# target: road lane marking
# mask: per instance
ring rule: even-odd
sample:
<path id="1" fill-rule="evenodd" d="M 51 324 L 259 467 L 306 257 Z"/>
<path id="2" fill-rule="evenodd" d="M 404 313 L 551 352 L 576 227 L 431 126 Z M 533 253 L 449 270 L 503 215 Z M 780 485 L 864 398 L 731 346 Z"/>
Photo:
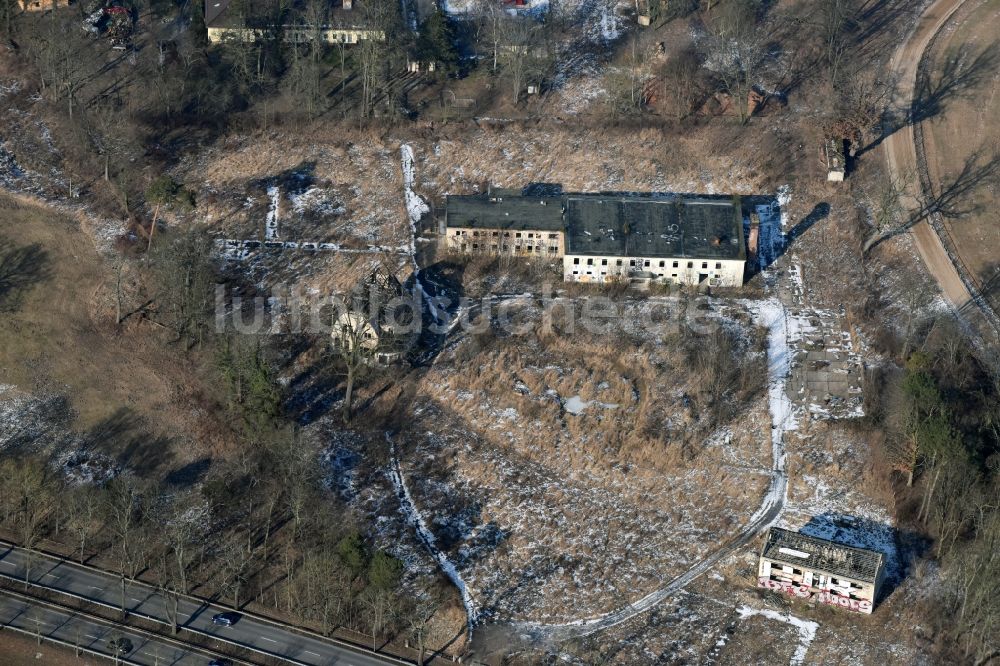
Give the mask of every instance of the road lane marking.
<path id="1" fill-rule="evenodd" d="M 268 638 L 263 636 L 259 637 L 263 640 L 268 641 L 272 643 L 277 643 L 277 641 L 273 639 Z"/>
<path id="2" fill-rule="evenodd" d="M 318 655 L 320 654 L 308 650 L 304 650 L 305 654 L 308 654 L 316 657 L 320 657 L 322 655 Z"/>

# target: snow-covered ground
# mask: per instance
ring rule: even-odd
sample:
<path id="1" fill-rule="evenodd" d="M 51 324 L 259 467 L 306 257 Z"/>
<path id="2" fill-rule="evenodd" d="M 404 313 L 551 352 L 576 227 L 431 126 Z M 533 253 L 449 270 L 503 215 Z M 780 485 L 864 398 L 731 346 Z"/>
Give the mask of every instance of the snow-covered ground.
<path id="1" fill-rule="evenodd" d="M 538 618 L 518 625 L 522 630 L 545 639 L 585 634 L 623 622 L 650 608 L 713 566 L 725 553 L 716 553 L 720 540 L 749 538 L 775 517 L 784 480 L 777 472 L 769 482 L 761 473 L 769 468 L 770 426 L 755 414 L 743 422 L 743 433 L 754 422 L 756 442 L 719 441 L 714 431 L 702 448 L 706 455 L 722 455 L 722 450 L 751 447 L 737 457 L 750 463 L 742 468 L 697 463 L 657 475 L 631 473 L 627 462 L 612 470 L 587 460 L 589 424 L 621 419 L 625 430 L 635 411 L 649 411 L 648 399 L 629 382 L 548 363 L 510 366 L 509 396 L 461 388 L 468 373 L 454 373 L 450 356 L 464 353 L 460 344 L 437 360 L 431 382 L 439 405 L 419 400 L 413 410 L 413 429 L 429 429 L 406 459 L 414 468 L 405 475 L 412 480 L 408 490 L 421 506 L 425 523 L 440 536 L 447 533 L 448 554 L 472 599 L 488 618 Z M 656 582 L 664 567 L 692 569 L 666 587 L 641 597 Z M 568 433 L 543 429 L 539 410 L 566 415 Z M 540 435 L 565 442 L 552 448 L 555 455 L 542 455 L 531 439 Z M 431 460 L 449 459 L 450 478 L 440 478 Z M 759 505 L 762 496 L 774 502 L 751 518 L 746 507 Z M 617 601 L 638 595 L 636 602 L 615 608 Z M 610 608 L 614 611 L 595 617 L 594 611 Z M 683 405 L 687 398 L 674 396 Z"/>
<path id="2" fill-rule="evenodd" d="M 280 240 L 291 235 L 287 229 L 283 232 L 279 223 L 281 204 L 284 199 L 288 200 L 294 213 L 300 217 L 308 215 L 317 216 L 321 219 L 336 219 L 346 212 L 344 206 L 327 189 L 312 187 L 299 191 L 294 190 L 286 193 L 277 185 L 269 185 L 266 191 L 268 206 L 263 222 L 263 242 L 257 236 L 246 238 L 217 238 L 215 244 L 222 258 L 228 261 L 243 261 L 262 251 L 300 250 L 310 252 L 330 252 L 348 254 L 361 254 L 384 255 L 398 254 L 412 256 L 413 244 L 412 235 L 408 245 L 391 246 L 368 244 L 361 246 L 315 240 Z M 244 207 L 251 208 L 255 201 L 255 197 L 249 197 Z M 293 220 L 286 220 L 286 226 L 292 226 Z"/>
<path id="3" fill-rule="evenodd" d="M 418 263 L 416 243 L 418 235 L 418 225 L 421 219 L 430 209 L 426 202 L 414 191 L 415 179 L 414 153 L 412 147 L 408 144 L 403 144 L 400 149 L 405 203 L 410 232 L 409 255 L 411 259 L 414 277 L 414 284 L 423 302 L 427 307 L 436 324 L 443 325 L 448 322 L 448 315 L 435 306 L 436 300 L 431 297 L 426 290 L 420 275 L 420 268 Z"/>
<path id="4" fill-rule="evenodd" d="M 414 167 L 414 157 L 413 148 L 408 144 L 403 144 L 400 149 L 401 155 L 401 167 L 403 176 L 404 198 L 410 230 L 410 252 L 415 262 L 417 226 L 424 214 L 429 212 L 429 206 L 416 193 L 413 189 L 415 184 Z"/>
<path id="5" fill-rule="evenodd" d="M 107 482 L 119 474 L 121 469 L 113 458 L 96 452 L 78 449 L 65 452 L 58 457 L 57 464 L 62 471 L 68 483 L 72 485 L 102 484 Z"/>
<path id="6" fill-rule="evenodd" d="M 808 650 L 815 637 L 819 625 L 815 622 L 801 619 L 790 614 L 782 614 L 775 611 L 751 608 L 747 606 L 742 606 L 736 610 L 741 619 L 756 616 L 761 616 L 779 622 L 791 625 L 797 629 L 799 636 L 799 642 L 788 666 L 801 666 L 805 661 Z"/>
<path id="7" fill-rule="evenodd" d="M 343 203 L 327 189 L 313 186 L 299 192 L 289 192 L 288 197 L 294 212 L 299 215 L 310 213 L 326 216 L 340 216 L 345 214 L 347 210 Z"/>
<path id="8" fill-rule="evenodd" d="M 269 206 L 264 225 L 265 237 L 266 240 L 276 240 L 279 236 L 279 207 L 281 195 L 279 186 L 273 185 L 267 188 L 267 193 L 269 200 Z"/>
<path id="9" fill-rule="evenodd" d="M 584 400 L 578 395 L 574 395 L 563 401 L 563 408 L 569 413 L 575 415 L 580 415 L 588 408 L 595 405 L 598 407 L 606 409 L 617 409 L 620 405 L 616 403 L 607 403 L 596 401 L 588 401 Z"/>
<path id="10" fill-rule="evenodd" d="M 797 429 L 794 409 L 785 389 L 785 384 L 790 369 L 789 334 L 787 310 L 776 298 L 749 303 L 757 319 L 768 331 L 768 396 L 772 427 L 771 433 L 772 455 L 775 470 L 784 469 L 783 437 L 786 431 Z"/>
<path id="11" fill-rule="evenodd" d="M 218 237 L 264 241 L 264 223 L 273 201 L 267 190 L 276 186 L 281 190 L 279 240 L 337 244 L 344 247 L 396 247 L 408 242 L 409 232 L 405 219 L 400 214 L 398 153 L 394 147 L 377 141 L 351 141 L 335 135 L 269 133 L 255 136 L 231 135 L 218 144 L 198 152 L 184 155 L 175 170 L 176 177 L 197 193 L 199 215 Z"/>
<path id="12" fill-rule="evenodd" d="M 262 242 L 255 239 L 216 239 L 215 244 L 219 253 L 225 260 L 234 261 L 240 261 L 245 260 L 260 251 L 302 250 L 312 252 L 329 252 L 347 254 L 364 254 L 379 255 L 396 254 L 410 256 L 407 247 L 403 246 L 391 247 L 385 246 L 345 247 L 338 243 L 315 242 L 309 241 L 268 241 Z"/>
<path id="13" fill-rule="evenodd" d="M 61 441 L 68 433 L 71 414 L 68 401 L 64 398 L 54 395 L 34 395 L 21 390 L 12 385 L 0 384 L 0 452 L 17 447 L 24 447 L 35 450 L 46 450 Z"/>
<path id="14" fill-rule="evenodd" d="M 80 434 L 71 429 L 72 414 L 68 400 L 61 396 L 53 395 L 33 395 L 22 391 L 11 385 L 0 385 L 0 452 L 17 449 L 23 452 L 29 451 L 50 456 L 51 466 L 61 474 L 70 485 L 97 484 L 106 482 L 121 472 L 121 468 L 113 458 L 92 449 Z"/>
<path id="15" fill-rule="evenodd" d="M 470 633 L 478 618 L 478 611 L 466 584 L 453 562 L 437 547 L 437 539 L 427 525 L 410 492 L 400 466 L 395 447 L 387 433 L 391 448 L 391 459 L 388 473 L 397 497 L 400 499 L 401 510 L 406 518 L 407 523 L 415 529 L 418 536 L 434 558 L 441 570 L 458 590 L 466 610 Z"/>

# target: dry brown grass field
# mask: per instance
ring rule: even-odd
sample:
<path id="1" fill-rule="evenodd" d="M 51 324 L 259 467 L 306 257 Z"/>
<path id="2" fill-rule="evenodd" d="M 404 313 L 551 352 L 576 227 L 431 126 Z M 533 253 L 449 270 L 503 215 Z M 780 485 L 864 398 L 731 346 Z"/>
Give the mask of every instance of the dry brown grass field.
<path id="1" fill-rule="evenodd" d="M 88 656 L 75 657 L 72 650 L 56 646 L 47 642 L 38 643 L 31 637 L 10 631 L 5 631 L 0 634 L 0 653 L 5 666 L 83 666 L 102 665 L 108 663 L 107 659 Z"/>
<path id="2" fill-rule="evenodd" d="M 705 339 L 695 336 L 686 344 L 679 333 L 639 340 L 622 331 L 604 335 L 581 330 L 540 334 L 543 323 L 524 312 L 513 317 L 537 327 L 531 335 L 469 334 L 444 351 L 411 389 L 405 430 L 397 437 L 404 471 L 416 501 L 436 533 L 440 544 L 455 559 L 485 617 L 562 621 L 610 610 L 655 589 L 666 568 L 696 561 L 703 550 L 735 533 L 759 504 L 767 484 L 770 461 L 768 408 L 762 393 L 764 370 L 758 330 L 733 318 L 719 332 L 712 354 L 699 354 Z"/>
<path id="3" fill-rule="evenodd" d="M 217 395 L 197 368 L 198 353 L 186 358 L 165 342 L 163 331 L 134 317 L 115 327 L 114 292 L 116 272 L 102 257 L 78 220 L 27 199 L 2 198 L 5 223 L 0 235 L 11 249 L 37 247 L 41 253 L 32 267 L 38 272 L 20 291 L 19 303 L 0 318 L 0 383 L 9 385 L 8 391 L 25 397 L 68 396 L 69 426 L 75 431 L 101 433 L 128 424 L 158 441 L 162 433 L 170 443 L 198 437 L 207 450 L 226 448 L 226 430 L 211 416 Z M 131 274 L 127 266 L 122 278 L 127 292 Z"/>

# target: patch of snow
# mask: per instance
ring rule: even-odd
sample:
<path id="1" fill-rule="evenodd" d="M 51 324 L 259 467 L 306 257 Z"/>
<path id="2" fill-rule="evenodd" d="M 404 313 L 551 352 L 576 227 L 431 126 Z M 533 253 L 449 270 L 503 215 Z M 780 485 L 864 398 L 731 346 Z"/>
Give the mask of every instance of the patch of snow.
<path id="1" fill-rule="evenodd" d="M 15 94 L 21 90 L 21 82 L 15 79 L 4 82 L 0 82 L 0 98 L 2 98 Z"/>
<path id="2" fill-rule="evenodd" d="M 437 324 L 442 325 L 447 324 L 448 316 L 446 312 L 439 312 L 435 304 L 436 300 L 428 294 L 420 278 L 420 269 L 417 262 L 416 251 L 417 225 L 422 217 L 430 210 L 428 205 L 412 190 L 415 182 L 414 155 L 412 147 L 407 144 L 402 144 L 400 149 L 405 201 L 410 229 L 410 245 L 409 252 L 413 268 L 414 282 L 422 299 L 427 305 L 431 315 Z"/>
<path id="3" fill-rule="evenodd" d="M 790 199 L 786 185 L 778 190 L 778 195 L 772 203 L 754 206 L 760 222 L 758 242 L 758 266 L 762 270 L 772 265 L 784 252 L 788 241 L 783 230 L 787 223 L 787 214 L 784 207 Z M 747 220 L 744 226 L 748 226 Z"/>
<path id="4" fill-rule="evenodd" d="M 601 35 L 605 42 L 611 42 L 615 40 L 619 37 L 618 20 L 612 7 L 606 5 L 601 9 L 600 26 Z"/>
<path id="5" fill-rule="evenodd" d="M 775 298 L 748 303 L 759 323 L 768 329 L 768 395 L 772 426 L 772 452 L 774 456 L 775 469 L 784 469 L 783 436 L 785 431 L 798 429 L 792 404 L 785 391 L 785 385 L 791 366 L 789 343 L 788 315 L 784 306 Z"/>
<path id="6" fill-rule="evenodd" d="M 599 401 L 585 401 L 578 395 L 574 395 L 567 399 L 563 403 L 563 408 L 569 413 L 576 415 L 581 415 L 590 405 L 597 405 L 606 409 L 615 409 L 619 407 L 618 404 L 598 402 Z"/>
<path id="7" fill-rule="evenodd" d="M 278 211 L 280 200 L 280 189 L 276 186 L 271 186 L 267 188 L 267 193 L 270 199 L 269 209 L 265 221 L 265 240 L 274 240 L 278 238 Z"/>
<path id="8" fill-rule="evenodd" d="M 84 450 L 75 450 L 63 453 L 57 460 L 57 464 L 70 485 L 101 485 L 109 481 L 119 474 L 121 470 L 113 458 L 100 453 Z"/>
<path id="9" fill-rule="evenodd" d="M 303 192 L 289 193 L 288 198 L 291 203 L 293 211 L 300 215 L 310 212 L 331 216 L 342 215 L 347 211 L 343 204 L 331 196 L 327 190 L 317 187 L 311 187 Z"/>
<path id="10" fill-rule="evenodd" d="M 458 572 L 456 567 L 436 545 L 436 538 L 430 530 L 415 503 L 405 482 L 396 452 L 395 445 L 386 433 L 386 438 L 390 441 L 391 455 L 390 467 L 388 473 L 396 494 L 400 501 L 400 507 L 408 524 L 414 527 L 420 539 L 436 561 L 439 567 L 460 592 L 467 615 L 467 628 L 470 636 L 478 616 L 478 612 L 473 599 L 464 581 Z"/>
<path id="11" fill-rule="evenodd" d="M 741 620 L 753 616 L 760 616 L 780 622 L 791 625 L 797 629 L 799 634 L 799 643 L 789 662 L 789 666 L 799 666 L 804 663 L 807 652 L 815 637 L 819 624 L 813 621 L 804 620 L 790 614 L 782 614 L 775 611 L 763 609 L 756 609 L 746 606 L 742 606 L 736 610 Z"/>
<path id="12" fill-rule="evenodd" d="M 429 211 L 429 207 L 413 190 L 415 180 L 414 175 L 414 155 L 412 147 L 404 143 L 401 147 L 402 168 L 404 185 L 404 195 L 409 221 L 415 237 L 416 233 L 416 225 L 424 215 Z"/>
<path id="13" fill-rule="evenodd" d="M 778 187 L 776 194 L 777 204 L 780 211 L 781 226 L 783 231 L 787 230 L 789 219 L 787 211 L 792 198 L 790 185 L 786 184 Z"/>

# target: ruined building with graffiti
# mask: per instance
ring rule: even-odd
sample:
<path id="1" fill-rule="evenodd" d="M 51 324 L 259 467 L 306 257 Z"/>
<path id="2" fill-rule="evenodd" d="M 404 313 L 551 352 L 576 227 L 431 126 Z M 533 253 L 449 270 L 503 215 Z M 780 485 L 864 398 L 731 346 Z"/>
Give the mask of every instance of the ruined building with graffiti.
<path id="1" fill-rule="evenodd" d="M 873 610 L 885 575 L 885 555 L 877 551 L 859 548 L 779 528 L 770 528 L 760 554 L 758 573 L 758 587 L 781 592 L 797 598 L 844 608 L 851 611 L 870 614 Z"/>

